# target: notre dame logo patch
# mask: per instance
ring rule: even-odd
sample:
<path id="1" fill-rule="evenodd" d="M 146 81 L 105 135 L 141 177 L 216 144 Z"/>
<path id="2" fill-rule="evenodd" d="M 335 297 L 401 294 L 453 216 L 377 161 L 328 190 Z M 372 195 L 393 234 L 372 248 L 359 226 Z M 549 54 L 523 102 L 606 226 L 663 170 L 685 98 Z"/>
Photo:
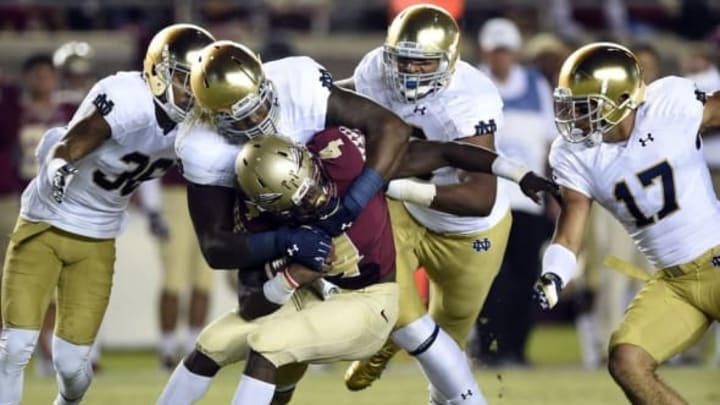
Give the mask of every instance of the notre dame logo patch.
<path id="1" fill-rule="evenodd" d="M 320 74 L 319 80 L 320 80 L 322 86 L 327 88 L 330 89 L 332 85 L 333 81 L 332 75 L 330 74 L 328 70 L 320 68 L 319 70 Z"/>
<path id="2" fill-rule="evenodd" d="M 478 122 L 475 126 L 475 135 L 479 135 L 494 134 L 497 130 L 497 125 L 494 119 L 491 119 L 487 122 L 482 120 Z"/>
<path id="3" fill-rule="evenodd" d="M 105 116 L 111 112 L 114 106 L 114 102 L 107 99 L 106 93 L 101 93 L 96 96 L 92 103 L 96 108 L 101 115 Z"/>

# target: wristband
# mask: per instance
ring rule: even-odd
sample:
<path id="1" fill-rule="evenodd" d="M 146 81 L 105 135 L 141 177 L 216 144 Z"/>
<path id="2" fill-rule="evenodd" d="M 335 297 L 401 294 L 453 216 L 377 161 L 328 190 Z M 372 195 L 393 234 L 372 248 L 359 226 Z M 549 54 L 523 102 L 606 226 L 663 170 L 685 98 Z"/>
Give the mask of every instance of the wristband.
<path id="1" fill-rule="evenodd" d="M 542 273 L 553 273 L 557 275 L 560 280 L 560 287 L 563 288 L 574 276 L 577 270 L 577 259 L 575 254 L 565 247 L 557 243 L 552 243 L 546 250 L 543 256 L 542 265 Z"/>
<path id="2" fill-rule="evenodd" d="M 432 203 L 437 193 L 437 189 L 436 184 L 420 182 L 408 179 L 396 179 L 398 180 L 393 180 L 388 183 L 388 188 L 386 192 L 386 196 L 402 201 L 406 201 L 425 207 L 429 207 Z"/>
<path id="3" fill-rule="evenodd" d="M 523 165 L 498 155 L 492 163 L 491 168 L 491 172 L 497 176 L 519 183 L 522 179 L 530 170 Z"/>
<path id="4" fill-rule="evenodd" d="M 288 302 L 291 298 L 295 290 L 289 283 L 285 275 L 285 271 L 277 274 L 271 279 L 267 281 L 263 284 L 263 293 L 267 300 L 278 305 L 282 305 Z"/>

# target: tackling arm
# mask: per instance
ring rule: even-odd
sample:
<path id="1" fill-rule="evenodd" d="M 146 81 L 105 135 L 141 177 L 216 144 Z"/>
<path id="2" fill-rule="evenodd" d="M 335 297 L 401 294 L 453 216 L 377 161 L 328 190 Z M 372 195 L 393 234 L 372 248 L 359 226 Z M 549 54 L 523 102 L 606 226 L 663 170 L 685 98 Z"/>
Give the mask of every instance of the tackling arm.
<path id="1" fill-rule="evenodd" d="M 343 126 L 360 129 L 366 135 L 367 166 L 373 169 L 386 180 L 391 179 L 406 151 L 409 138 L 412 132 L 412 127 L 403 121 L 400 117 L 376 103 L 370 99 L 352 91 L 332 86 L 328 102 L 326 126 Z"/>

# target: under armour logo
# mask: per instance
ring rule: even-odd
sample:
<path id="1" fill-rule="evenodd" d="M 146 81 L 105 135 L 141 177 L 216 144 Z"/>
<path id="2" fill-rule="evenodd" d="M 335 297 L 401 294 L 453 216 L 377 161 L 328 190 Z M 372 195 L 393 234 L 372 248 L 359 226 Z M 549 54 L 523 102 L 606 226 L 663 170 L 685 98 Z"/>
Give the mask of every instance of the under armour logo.
<path id="1" fill-rule="evenodd" d="M 427 107 L 418 105 L 416 105 L 413 111 L 416 114 L 425 115 Z"/>
<path id="2" fill-rule="evenodd" d="M 350 228 L 352 226 L 353 222 L 347 222 L 349 223 L 345 223 L 341 224 L 341 231 L 343 231 L 343 232 Z"/>
<path id="3" fill-rule="evenodd" d="M 642 147 L 645 147 L 647 143 L 654 141 L 654 139 L 651 133 L 648 133 L 646 139 L 640 138 L 639 141 Z"/>
<path id="4" fill-rule="evenodd" d="M 720 255 L 716 256 L 714 256 L 711 261 L 712 265 L 715 267 L 720 267 Z"/>
<path id="5" fill-rule="evenodd" d="M 330 74 L 328 70 L 321 68 L 319 68 L 320 75 L 319 79 L 323 87 L 330 89 L 333 83 L 333 79 L 331 74 Z"/>
<path id="6" fill-rule="evenodd" d="M 472 390 L 468 389 L 467 392 L 459 394 L 463 400 L 469 399 L 468 398 L 473 396 Z"/>
<path id="7" fill-rule="evenodd" d="M 296 252 L 299 252 L 299 248 L 298 248 L 297 244 L 293 244 L 292 246 L 287 249 L 288 256 L 294 256 L 292 255 Z"/>
<path id="8" fill-rule="evenodd" d="M 477 240 L 473 241 L 472 248 L 477 252 L 484 251 L 488 251 L 491 247 L 491 241 L 487 238 L 485 238 L 481 240 L 479 239 L 475 239 Z"/>
<path id="9" fill-rule="evenodd" d="M 96 108 L 101 115 L 105 116 L 111 112 L 114 106 L 114 101 L 108 100 L 106 94 L 102 93 L 103 94 L 98 94 L 92 103 Z"/>
<path id="10" fill-rule="evenodd" d="M 481 120 L 474 126 L 475 130 L 475 135 L 492 134 L 497 131 L 497 125 L 494 119 L 490 119 L 487 123 Z"/>

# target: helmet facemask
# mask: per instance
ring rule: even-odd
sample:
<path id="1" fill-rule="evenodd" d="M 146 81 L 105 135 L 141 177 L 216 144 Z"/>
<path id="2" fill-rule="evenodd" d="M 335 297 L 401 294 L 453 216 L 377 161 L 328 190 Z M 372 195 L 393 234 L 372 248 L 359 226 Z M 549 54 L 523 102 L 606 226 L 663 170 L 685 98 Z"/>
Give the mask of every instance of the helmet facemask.
<path id="1" fill-rule="evenodd" d="M 260 136 L 265 135 L 277 134 L 280 131 L 278 126 L 280 114 L 280 107 L 274 86 L 270 80 L 264 79 L 260 85 L 257 93 L 250 94 L 232 105 L 230 112 L 222 112 L 214 114 L 212 118 L 214 124 L 220 133 L 232 141 L 241 142 Z M 247 124 L 247 120 L 253 116 L 265 112 L 265 116 L 256 124 Z"/>
<path id="2" fill-rule="evenodd" d="M 178 123 L 182 122 L 192 108 L 194 103 L 194 98 L 190 86 L 190 67 L 176 60 L 171 55 L 166 44 L 162 52 L 162 60 L 154 66 L 154 72 L 165 85 L 165 91 L 159 95 L 153 97 L 158 104 L 172 120 Z M 175 99 L 175 92 L 184 95 L 185 100 L 180 105 Z"/>
<path id="3" fill-rule="evenodd" d="M 562 137 L 570 143 L 578 143 L 583 142 L 590 146 L 596 145 L 602 141 L 603 135 L 610 131 L 626 117 L 636 107 L 631 105 L 632 101 L 629 97 L 618 104 L 603 94 L 580 95 L 574 96 L 569 88 L 558 87 L 553 94 L 555 118 L 555 124 Z"/>
<path id="4" fill-rule="evenodd" d="M 385 78 L 395 97 L 399 100 L 405 102 L 416 102 L 422 98 L 436 95 L 448 85 L 452 74 L 450 57 L 447 52 L 424 52 L 420 44 L 409 42 L 402 42 L 395 46 L 384 45 L 384 64 Z M 437 68 L 434 72 L 424 73 L 420 72 L 414 73 L 401 72 L 399 60 L 403 58 L 421 60 L 437 60 L 438 64 Z"/>

